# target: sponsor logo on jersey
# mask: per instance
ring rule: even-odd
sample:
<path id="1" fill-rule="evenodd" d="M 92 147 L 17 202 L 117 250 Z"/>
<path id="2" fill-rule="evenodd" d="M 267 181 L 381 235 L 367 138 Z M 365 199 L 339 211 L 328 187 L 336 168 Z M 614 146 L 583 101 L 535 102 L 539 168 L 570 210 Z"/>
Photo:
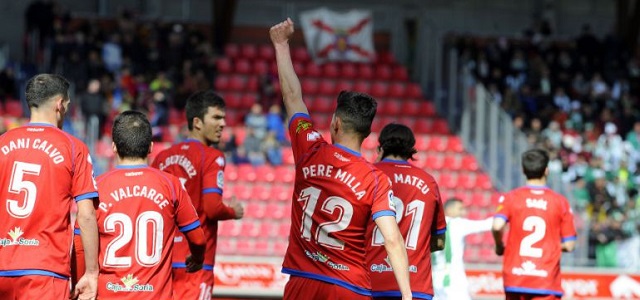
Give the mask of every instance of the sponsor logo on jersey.
<path id="1" fill-rule="evenodd" d="M 221 167 L 224 167 L 225 163 L 225 161 L 223 157 L 221 156 L 217 158 L 216 158 L 215 162 Z"/>
<path id="2" fill-rule="evenodd" d="M 341 154 L 337 152 L 334 152 L 334 157 L 341 161 L 346 162 L 352 161 L 351 160 L 345 157 Z"/>
<path id="3" fill-rule="evenodd" d="M 14 246 L 18 245 L 19 246 L 39 246 L 39 240 L 35 239 L 31 239 L 23 238 L 22 236 L 24 233 L 20 227 L 16 227 L 8 232 L 10 239 L 6 238 L 0 238 L 0 247 Z"/>
<path id="4" fill-rule="evenodd" d="M 394 270 L 392 269 L 390 260 L 387 255 L 384 259 L 385 263 L 376 264 L 372 264 L 370 267 L 371 272 L 376 272 L 380 273 L 387 272 L 391 272 Z M 410 265 L 409 268 L 409 272 L 413 273 L 417 273 L 418 269 L 415 265 Z"/>
<path id="5" fill-rule="evenodd" d="M 219 170 L 217 174 L 217 184 L 220 189 L 222 189 L 224 186 L 224 174 L 222 170 Z"/>
<path id="6" fill-rule="evenodd" d="M 514 275 L 521 276 L 548 277 L 548 272 L 544 270 L 538 270 L 536 265 L 532 262 L 530 261 L 526 261 L 522 263 L 521 267 L 516 267 L 512 268 L 512 272 Z"/>
<path id="7" fill-rule="evenodd" d="M 389 208 L 395 212 L 396 210 L 396 203 L 394 198 L 395 198 L 392 190 L 389 190 L 388 195 L 388 200 Z"/>
<path id="8" fill-rule="evenodd" d="M 309 121 L 304 120 L 300 120 L 302 121 L 299 121 L 296 127 L 296 133 L 301 133 L 299 132 L 304 131 L 309 129 L 313 126 L 312 125 Z"/>
<path id="9" fill-rule="evenodd" d="M 106 286 L 107 290 L 115 292 L 150 292 L 154 291 L 153 285 L 147 284 L 138 284 L 139 280 L 133 274 L 129 274 L 122 278 L 121 279 L 121 283 L 115 283 L 107 282 Z"/>
<path id="10" fill-rule="evenodd" d="M 323 263 L 332 268 L 333 269 L 341 271 L 348 271 L 351 269 L 347 266 L 339 263 L 336 263 L 330 260 L 330 257 L 319 251 L 317 251 L 313 253 L 305 249 L 305 253 L 307 257 L 314 261 Z"/>
<path id="11" fill-rule="evenodd" d="M 315 141 L 321 138 L 321 134 L 316 131 L 314 131 L 307 134 L 307 141 Z"/>

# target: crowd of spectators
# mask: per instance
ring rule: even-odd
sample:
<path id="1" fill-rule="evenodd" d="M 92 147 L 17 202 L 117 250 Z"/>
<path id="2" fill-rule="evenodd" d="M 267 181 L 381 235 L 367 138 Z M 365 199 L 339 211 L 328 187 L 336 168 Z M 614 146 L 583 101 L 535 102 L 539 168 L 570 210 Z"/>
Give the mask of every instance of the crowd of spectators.
<path id="1" fill-rule="evenodd" d="M 613 33 L 600 40 L 593 34 L 589 25 L 585 25 L 577 38 L 569 40 L 555 39 L 550 31 L 528 32 L 521 38 L 512 39 L 459 36 L 452 39 L 452 46 L 458 50 L 461 70 L 467 84 L 482 84 L 498 105 L 513 117 L 513 124 L 524 133 L 530 146 L 546 148 L 551 156 L 550 172 L 558 175 L 571 192 L 569 196 L 574 208 L 589 224 L 589 257 L 600 267 L 621 267 L 640 270 L 640 211 L 638 191 L 640 187 L 640 109 L 640 53 L 633 53 Z"/>
<path id="2" fill-rule="evenodd" d="M 39 67 L 37 71 L 61 74 L 74 84 L 75 95 L 72 110 L 72 118 L 88 123 L 92 116 L 98 121 L 99 139 L 106 133 L 114 116 L 121 111 L 132 109 L 148 112 L 156 141 L 164 141 L 170 124 L 172 111 L 182 117 L 186 99 L 195 91 L 212 88 L 216 73 L 215 62 L 221 51 L 213 48 L 204 27 L 194 24 L 171 23 L 156 21 L 140 21 L 135 12 L 123 10 L 115 20 L 89 19 L 74 18 L 55 2 L 36 0 L 31 3 L 25 13 L 28 35 L 34 35 L 37 39 L 25 38 L 26 41 L 38 42 L 39 55 L 25 55 L 25 60 L 21 64 L 32 64 Z M 270 88 L 273 74 L 264 74 L 261 103 L 268 105 L 269 113 L 265 115 L 259 102 L 246 114 L 247 132 L 245 140 L 227 142 L 224 147 L 235 150 L 229 152 L 235 162 L 259 165 L 265 163 L 282 164 L 281 145 L 285 141 L 280 106 L 270 106 L 276 96 Z M 0 66 L 0 111 L 7 99 L 19 99 L 18 90 L 21 84 L 13 75 L 13 66 Z M 35 62 L 28 61 L 35 56 Z"/>

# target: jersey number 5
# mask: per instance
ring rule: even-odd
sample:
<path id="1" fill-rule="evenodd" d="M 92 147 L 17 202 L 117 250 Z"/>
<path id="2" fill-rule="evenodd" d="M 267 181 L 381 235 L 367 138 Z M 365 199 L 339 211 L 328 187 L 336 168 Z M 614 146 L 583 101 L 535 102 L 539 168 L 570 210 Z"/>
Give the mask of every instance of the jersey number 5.
<path id="1" fill-rule="evenodd" d="M 321 207 L 322 211 L 328 214 L 332 214 L 339 209 L 339 215 L 335 220 L 326 222 L 319 224 L 315 234 L 315 239 L 317 243 L 327 247 L 344 250 L 344 241 L 330 237 L 329 233 L 339 232 L 347 228 L 351 221 L 353 214 L 353 207 L 350 202 L 343 198 L 335 196 L 331 196 L 325 199 Z M 311 241 L 311 235 L 312 217 L 315 211 L 320 196 L 321 190 L 314 187 L 309 187 L 302 190 L 298 201 L 304 202 L 303 207 L 302 226 L 300 230 L 302 238 L 308 241 Z"/>
<path id="2" fill-rule="evenodd" d="M 24 175 L 32 175 L 39 176 L 41 169 L 41 165 L 15 161 L 13 167 L 8 192 L 19 196 L 21 192 L 24 192 L 24 201 L 15 200 L 11 199 L 7 199 L 7 210 L 10 215 L 16 218 L 27 218 L 32 212 L 34 208 L 37 194 L 37 186 L 32 182 L 24 179 Z M 22 205 L 18 204 L 22 201 Z"/>
<path id="3" fill-rule="evenodd" d="M 522 239 L 519 252 L 520 256 L 523 256 L 539 258 L 543 256 L 543 252 L 542 248 L 533 247 L 533 245 L 543 239 L 545 235 L 546 231 L 546 223 L 544 219 L 540 217 L 536 216 L 529 216 L 524 220 L 523 225 L 523 231 L 534 231 Z"/>
<path id="4" fill-rule="evenodd" d="M 135 226 L 136 239 L 135 240 L 135 256 L 139 265 L 147 267 L 153 266 L 159 263 L 161 258 L 163 245 L 163 232 L 164 227 L 162 215 L 158 212 L 154 211 L 147 211 L 140 214 L 137 218 Z M 115 233 L 117 229 L 116 227 L 120 227 L 120 232 L 117 237 L 110 242 L 106 247 L 106 253 L 104 257 L 104 265 L 111 267 L 130 267 L 132 260 L 130 256 L 116 256 L 116 252 L 128 244 L 133 239 L 133 226 L 131 218 L 127 215 L 122 213 L 114 213 L 107 216 L 104 221 L 104 228 L 106 233 Z M 148 240 L 152 248 L 148 249 Z M 150 224 L 152 229 L 147 229 Z"/>
<path id="5" fill-rule="evenodd" d="M 424 214 L 425 204 L 423 201 L 415 199 L 408 204 L 405 210 L 403 201 L 394 195 L 393 199 L 396 209 L 396 222 L 399 224 L 403 217 L 412 215 L 412 218 L 409 230 L 406 237 L 406 249 L 416 250 L 420 232 L 422 219 Z M 372 246 L 380 246 L 384 245 L 384 239 L 377 225 L 374 228 L 372 240 Z"/>

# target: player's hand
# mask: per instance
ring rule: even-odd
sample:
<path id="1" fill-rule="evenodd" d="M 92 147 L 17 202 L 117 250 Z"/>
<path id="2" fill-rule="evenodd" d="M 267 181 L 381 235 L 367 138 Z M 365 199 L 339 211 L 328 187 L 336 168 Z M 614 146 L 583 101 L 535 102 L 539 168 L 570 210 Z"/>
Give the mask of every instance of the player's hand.
<path id="1" fill-rule="evenodd" d="M 294 26 L 293 21 L 289 18 L 282 22 L 271 27 L 269 32 L 271 40 L 273 44 L 279 44 L 288 43 L 289 37 L 293 34 L 294 30 Z"/>
<path id="2" fill-rule="evenodd" d="M 194 259 L 192 255 L 188 255 L 186 258 L 185 262 L 186 264 L 186 272 L 189 273 L 193 273 L 198 271 L 202 269 L 203 267 L 203 260 L 200 260 L 199 262 Z"/>
<path id="3" fill-rule="evenodd" d="M 98 282 L 98 274 L 84 274 L 80 279 L 76 285 L 74 290 L 70 298 L 71 299 L 88 300 L 92 300 L 96 299 Z"/>
<path id="4" fill-rule="evenodd" d="M 499 244 L 501 245 L 496 245 L 495 247 L 495 251 L 496 255 L 501 256 L 505 253 L 504 252 L 505 248 L 503 244 Z"/>
<path id="5" fill-rule="evenodd" d="M 231 202 L 229 203 L 229 207 L 230 207 L 234 210 L 236 219 L 241 219 L 244 215 L 244 208 L 242 204 L 236 200 L 235 196 L 233 196 Z"/>

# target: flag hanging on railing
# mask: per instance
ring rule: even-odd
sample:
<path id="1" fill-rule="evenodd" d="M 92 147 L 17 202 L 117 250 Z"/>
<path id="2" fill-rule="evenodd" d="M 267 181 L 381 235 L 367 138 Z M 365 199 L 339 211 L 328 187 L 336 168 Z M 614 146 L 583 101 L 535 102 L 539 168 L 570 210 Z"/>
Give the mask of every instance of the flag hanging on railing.
<path id="1" fill-rule="evenodd" d="M 372 62 L 375 58 L 375 52 L 373 42 L 373 21 L 371 12 L 367 10 L 351 10 L 343 13 L 332 11 L 326 8 L 321 8 L 302 12 L 300 16 L 303 31 L 307 48 L 314 59 L 318 64 L 327 61 L 339 61 Z"/>

